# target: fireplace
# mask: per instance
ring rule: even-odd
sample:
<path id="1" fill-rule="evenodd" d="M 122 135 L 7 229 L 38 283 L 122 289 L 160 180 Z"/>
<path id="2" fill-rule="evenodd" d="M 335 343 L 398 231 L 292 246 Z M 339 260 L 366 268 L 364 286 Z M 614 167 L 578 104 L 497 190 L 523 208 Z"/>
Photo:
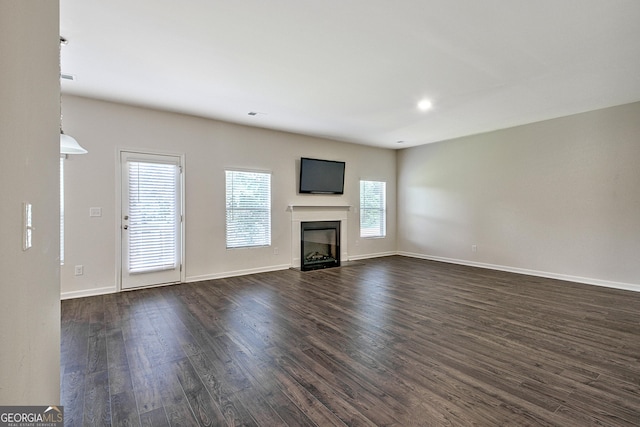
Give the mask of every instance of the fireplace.
<path id="1" fill-rule="evenodd" d="M 301 270 L 304 271 L 340 266 L 340 221 L 310 221 L 308 222 L 301 222 L 301 230 L 300 234 L 301 238 Z"/>

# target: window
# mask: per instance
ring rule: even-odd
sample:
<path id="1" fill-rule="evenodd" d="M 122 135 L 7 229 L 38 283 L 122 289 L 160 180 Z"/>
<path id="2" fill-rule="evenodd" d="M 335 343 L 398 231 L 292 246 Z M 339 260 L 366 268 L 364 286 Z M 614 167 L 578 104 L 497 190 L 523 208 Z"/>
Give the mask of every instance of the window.
<path id="1" fill-rule="evenodd" d="M 60 159 L 60 264 L 64 266 L 64 156 L 61 156 Z"/>
<path id="2" fill-rule="evenodd" d="M 386 183 L 375 181 L 360 181 L 360 237 L 384 237 L 386 234 Z"/>
<path id="3" fill-rule="evenodd" d="M 226 248 L 233 248 L 267 246 L 271 245 L 271 174 L 267 173 L 236 171 L 225 171 L 226 177 Z"/>

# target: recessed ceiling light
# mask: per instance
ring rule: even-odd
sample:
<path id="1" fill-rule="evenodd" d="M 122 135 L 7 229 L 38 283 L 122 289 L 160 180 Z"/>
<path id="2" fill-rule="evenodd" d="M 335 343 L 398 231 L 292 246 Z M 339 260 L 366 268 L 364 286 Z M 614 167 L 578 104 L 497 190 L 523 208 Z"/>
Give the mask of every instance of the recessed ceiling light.
<path id="1" fill-rule="evenodd" d="M 432 103 L 431 101 L 427 99 L 422 99 L 424 100 L 419 101 L 417 105 L 418 109 L 419 109 L 422 111 L 426 111 L 432 108 Z"/>

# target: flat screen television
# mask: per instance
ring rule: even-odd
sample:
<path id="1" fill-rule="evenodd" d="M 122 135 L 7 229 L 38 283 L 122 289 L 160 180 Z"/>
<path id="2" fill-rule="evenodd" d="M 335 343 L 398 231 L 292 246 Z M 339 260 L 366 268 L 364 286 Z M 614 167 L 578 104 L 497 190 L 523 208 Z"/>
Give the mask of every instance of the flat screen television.
<path id="1" fill-rule="evenodd" d="M 299 192 L 302 193 L 325 194 L 343 194 L 344 190 L 345 162 L 307 158 L 302 157 L 300 163 L 300 169 Z"/>

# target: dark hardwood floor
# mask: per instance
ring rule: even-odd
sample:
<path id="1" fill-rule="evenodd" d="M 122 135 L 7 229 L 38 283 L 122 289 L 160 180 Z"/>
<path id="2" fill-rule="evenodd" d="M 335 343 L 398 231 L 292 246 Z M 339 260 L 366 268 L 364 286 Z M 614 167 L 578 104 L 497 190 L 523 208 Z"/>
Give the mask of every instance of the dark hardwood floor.
<path id="1" fill-rule="evenodd" d="M 529 425 L 578 426 L 640 426 L 640 293 L 631 292 L 395 256 L 359 262 L 345 267 L 309 272 L 291 270 L 62 301 L 62 400 L 67 425 L 172 426 L 222 425 L 297 426 L 365 425 L 388 426 L 476 426 Z"/>

